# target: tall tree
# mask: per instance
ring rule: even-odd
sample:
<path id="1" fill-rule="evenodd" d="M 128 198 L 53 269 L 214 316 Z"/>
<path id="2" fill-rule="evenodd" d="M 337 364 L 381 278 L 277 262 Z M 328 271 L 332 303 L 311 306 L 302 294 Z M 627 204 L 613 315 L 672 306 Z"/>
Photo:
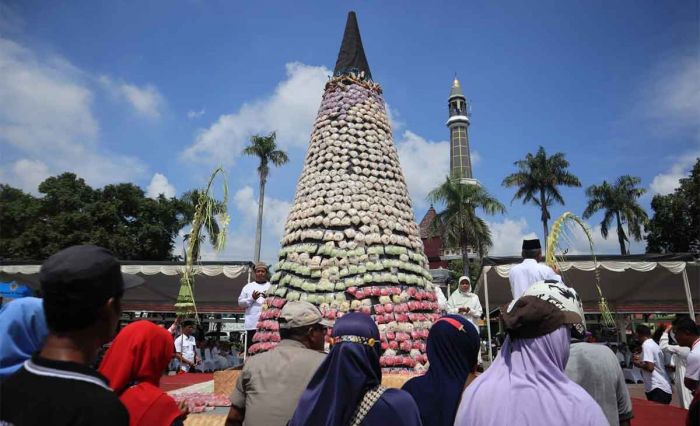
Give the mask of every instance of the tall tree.
<path id="1" fill-rule="evenodd" d="M 674 253 L 687 252 L 700 253 L 700 158 L 698 158 L 688 177 L 681 179 L 678 187 L 673 193 L 666 195 L 657 195 L 653 197 L 651 204 L 653 215 L 648 225 L 647 244 L 646 251 L 653 253 Z"/>
<path id="2" fill-rule="evenodd" d="M 251 144 L 243 149 L 243 153 L 247 155 L 255 156 L 259 158 L 259 165 L 257 169 L 259 176 L 259 192 L 258 213 L 256 231 L 256 239 L 254 257 L 254 261 L 258 262 L 260 258 L 262 231 L 263 208 L 265 187 L 270 170 L 269 165 L 271 163 L 275 166 L 282 166 L 290 160 L 284 151 L 277 149 L 276 140 L 276 132 L 273 132 L 267 136 L 253 135 L 250 140 Z"/>
<path id="3" fill-rule="evenodd" d="M 444 209 L 437 213 L 432 226 L 442 237 L 447 246 L 461 247 L 463 271 L 466 276 L 469 272 L 469 261 L 467 248 L 471 245 L 480 255 L 484 255 L 488 249 L 492 246 L 491 233 L 485 221 L 476 215 L 476 210 L 480 209 L 485 213 L 491 215 L 505 212 L 505 207 L 482 187 L 474 184 L 460 183 L 459 179 L 447 177 L 441 185 L 430 192 L 427 197 L 430 202 L 443 205 Z"/>
<path id="4" fill-rule="evenodd" d="M 544 148 L 540 146 L 536 154 L 528 153 L 524 159 L 516 161 L 514 165 L 518 167 L 518 171 L 508 176 L 503 180 L 502 185 L 506 187 L 514 187 L 518 188 L 511 202 L 517 199 L 522 199 L 523 204 L 530 202 L 540 207 L 543 227 L 545 246 L 549 233 L 548 222 L 551 217 L 549 209 L 555 202 L 564 205 L 564 200 L 558 188 L 559 186 L 576 187 L 582 186 L 579 179 L 567 170 L 569 163 L 565 158 L 565 153 L 558 152 L 548 157 Z"/>
<path id="5" fill-rule="evenodd" d="M 647 190 L 638 187 L 641 181 L 638 177 L 624 175 L 619 177 L 613 185 L 605 181 L 600 185 L 592 185 L 585 190 L 588 200 L 587 206 L 583 214 L 583 219 L 589 219 L 592 215 L 601 210 L 605 213 L 600 224 L 602 236 L 607 239 L 610 227 L 615 220 L 621 255 L 629 254 L 628 237 L 631 236 L 637 241 L 642 240 L 642 230 L 648 219 L 647 215 L 643 208 L 639 205 L 638 200 Z M 627 225 L 629 236 L 625 232 L 623 225 Z"/>
<path id="6" fill-rule="evenodd" d="M 162 196 L 156 199 L 147 198 L 139 187 L 128 183 L 108 185 L 101 189 L 94 189 L 73 173 L 65 173 L 47 179 L 39 185 L 40 197 L 35 197 L 8 185 L 0 185 L 0 257 L 17 260 L 43 260 L 59 250 L 71 245 L 88 243 L 100 245 L 112 251 L 118 258 L 126 260 L 168 260 L 173 258 L 171 253 L 176 235 L 183 225 L 179 218 L 184 215 L 186 206 L 175 198 L 167 199 Z"/>

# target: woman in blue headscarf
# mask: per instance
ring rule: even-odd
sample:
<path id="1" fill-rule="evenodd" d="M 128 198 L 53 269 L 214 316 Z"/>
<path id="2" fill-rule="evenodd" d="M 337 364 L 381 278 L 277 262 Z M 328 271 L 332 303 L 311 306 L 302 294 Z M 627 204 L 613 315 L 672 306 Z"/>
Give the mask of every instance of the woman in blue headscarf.
<path id="1" fill-rule="evenodd" d="M 386 389 L 380 386 L 381 380 L 379 330 L 369 315 L 355 312 L 346 314 L 334 324 L 332 349 L 313 377 L 303 394 L 289 425 L 294 426 L 311 426 L 384 425 L 389 426 L 398 425 L 411 426 L 422 425 L 417 405 L 408 393 L 398 389 Z"/>
<path id="2" fill-rule="evenodd" d="M 468 376 L 476 369 L 479 346 L 479 335 L 475 326 L 460 315 L 447 315 L 440 318 L 431 328 L 428 336 L 426 349 L 429 363 L 429 368 L 426 374 L 410 380 L 401 388 L 411 394 L 419 408 L 422 422 L 424 426 L 449 426 L 453 425 L 463 390 L 467 382 Z"/>
<path id="3" fill-rule="evenodd" d="M 30 358 L 33 353 L 41 349 L 48 334 L 48 330 L 44 314 L 42 298 L 26 297 L 14 300 L 2 307 L 0 311 L 0 355 L 0 379 L 4 379 L 18 370 L 26 360 Z"/>

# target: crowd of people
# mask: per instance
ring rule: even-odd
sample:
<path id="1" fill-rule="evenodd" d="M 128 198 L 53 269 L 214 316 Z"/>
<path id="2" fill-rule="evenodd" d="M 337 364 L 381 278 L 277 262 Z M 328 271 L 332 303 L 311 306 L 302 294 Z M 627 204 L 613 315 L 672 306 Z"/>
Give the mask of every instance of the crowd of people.
<path id="1" fill-rule="evenodd" d="M 312 303 L 298 301 L 285 303 L 279 318 L 281 340 L 277 348 L 246 359 L 231 397 L 226 425 L 476 425 L 629 425 L 634 415 L 621 364 L 626 362 L 625 356 L 602 345 L 585 342 L 585 321 L 579 296 L 551 271 L 541 267 L 537 253 L 531 253 L 536 263 L 522 262 L 528 270 L 515 277 L 532 280 L 500 315 L 506 338 L 498 356 L 484 373 L 478 374 L 480 339 L 476 313 L 481 310 L 470 294 L 469 278 L 460 280 L 460 286 L 445 304 L 447 313 L 439 318 L 429 330 L 426 349 L 429 367 L 425 374 L 409 379 L 401 389 L 383 387 L 379 362 L 382 352 L 379 328 L 369 315 L 351 311 L 331 324 Z M 0 413 L 1 425 L 182 425 L 189 412 L 159 388 L 160 380 L 174 356 L 181 372 L 230 366 L 220 347 L 194 339 L 194 323 L 180 323 L 181 335 L 146 320 L 132 322 L 114 335 L 121 311 L 121 298 L 125 289 L 138 283 L 138 278 L 120 273 L 120 264 L 107 250 L 93 246 L 74 246 L 56 253 L 41 266 L 40 277 L 43 299 L 27 298 L 11 302 L 0 311 Z M 648 400 L 668 404 L 673 393 L 663 351 L 673 355 L 682 382 L 692 398 L 700 377 L 700 336 L 695 321 L 681 316 L 659 334 L 659 344 L 653 340 L 651 330 L 641 325 L 635 329 L 642 351 L 629 359 L 641 371 Z M 697 396 L 689 403 L 688 424 L 699 424 Z M 111 342 L 97 370 L 91 368 L 100 347 Z M 256 304 L 262 290 L 253 289 L 244 300 Z M 330 343 L 326 332 L 332 324 Z"/>

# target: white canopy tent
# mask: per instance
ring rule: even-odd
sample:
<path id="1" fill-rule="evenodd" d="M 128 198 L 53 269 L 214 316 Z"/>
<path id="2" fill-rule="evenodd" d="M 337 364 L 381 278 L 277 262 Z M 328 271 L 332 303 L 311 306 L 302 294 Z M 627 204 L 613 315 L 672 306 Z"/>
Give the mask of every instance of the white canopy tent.
<path id="1" fill-rule="evenodd" d="M 125 293 L 122 301 L 124 310 L 135 311 L 172 311 L 177 297 L 180 285 L 180 275 L 184 268 L 184 262 L 149 262 L 121 261 L 121 269 L 123 273 L 134 274 L 142 277 L 146 281 L 143 285 L 129 289 Z M 237 304 L 238 297 L 244 285 L 250 281 L 253 264 L 249 262 L 227 261 L 229 262 L 201 262 L 194 268 L 197 274 L 195 279 L 194 294 L 199 312 L 236 312 L 241 310 Z M 40 287 L 38 276 L 41 265 L 36 263 L 0 263 L 0 279 L 26 284 L 35 289 Z"/>
<path id="2" fill-rule="evenodd" d="M 659 255 L 598 256 L 595 262 L 592 256 L 566 256 L 561 264 L 561 275 L 565 283 L 577 291 L 583 302 L 585 311 L 589 313 L 598 312 L 599 297 L 595 287 L 596 263 L 600 279 L 600 287 L 612 312 L 625 313 L 684 312 L 694 315 L 696 310 L 700 307 L 693 302 L 700 300 L 700 263 L 690 254 Z M 493 309 L 511 302 L 513 298 L 508 279 L 510 267 L 523 261 L 520 257 L 487 257 L 482 260 L 482 270 L 475 289 L 485 307 L 488 337 L 490 343 L 491 337 L 490 313 Z M 492 358 L 491 348 L 488 355 Z"/>

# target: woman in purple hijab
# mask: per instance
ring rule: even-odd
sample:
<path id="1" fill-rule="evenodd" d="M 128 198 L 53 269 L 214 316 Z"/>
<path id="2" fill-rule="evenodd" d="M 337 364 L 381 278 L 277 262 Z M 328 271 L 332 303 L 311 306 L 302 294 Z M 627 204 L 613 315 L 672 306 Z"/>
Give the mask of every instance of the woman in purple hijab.
<path id="1" fill-rule="evenodd" d="M 377 326 L 368 315 L 356 312 L 347 314 L 336 321 L 332 334 L 334 343 L 330 352 L 313 377 L 303 394 L 292 418 L 288 424 L 292 426 L 338 426 L 359 425 L 414 426 L 421 425 L 420 416 L 415 402 L 409 394 L 399 389 L 388 389 L 381 387 L 381 369 L 379 364 L 380 350 L 380 336 Z"/>
<path id="2" fill-rule="evenodd" d="M 437 320 L 432 326 L 428 336 L 426 350 L 430 366 L 426 374 L 414 378 L 405 383 L 402 389 L 411 394 L 419 408 L 422 422 L 424 426 L 452 426 L 469 374 L 474 372 L 477 365 L 479 346 L 479 334 L 475 325 L 460 315 L 446 315 Z"/>
<path id="3" fill-rule="evenodd" d="M 502 316 L 508 334 L 499 355 L 491 366 L 464 391 L 455 421 L 455 426 L 498 426 L 505 425 L 562 426 L 601 426 L 609 424 L 600 407 L 585 390 L 568 378 L 564 372 L 568 359 L 572 329 L 576 335 L 582 335 L 584 320 L 579 297 L 573 290 L 559 283 L 537 282 Z"/>

